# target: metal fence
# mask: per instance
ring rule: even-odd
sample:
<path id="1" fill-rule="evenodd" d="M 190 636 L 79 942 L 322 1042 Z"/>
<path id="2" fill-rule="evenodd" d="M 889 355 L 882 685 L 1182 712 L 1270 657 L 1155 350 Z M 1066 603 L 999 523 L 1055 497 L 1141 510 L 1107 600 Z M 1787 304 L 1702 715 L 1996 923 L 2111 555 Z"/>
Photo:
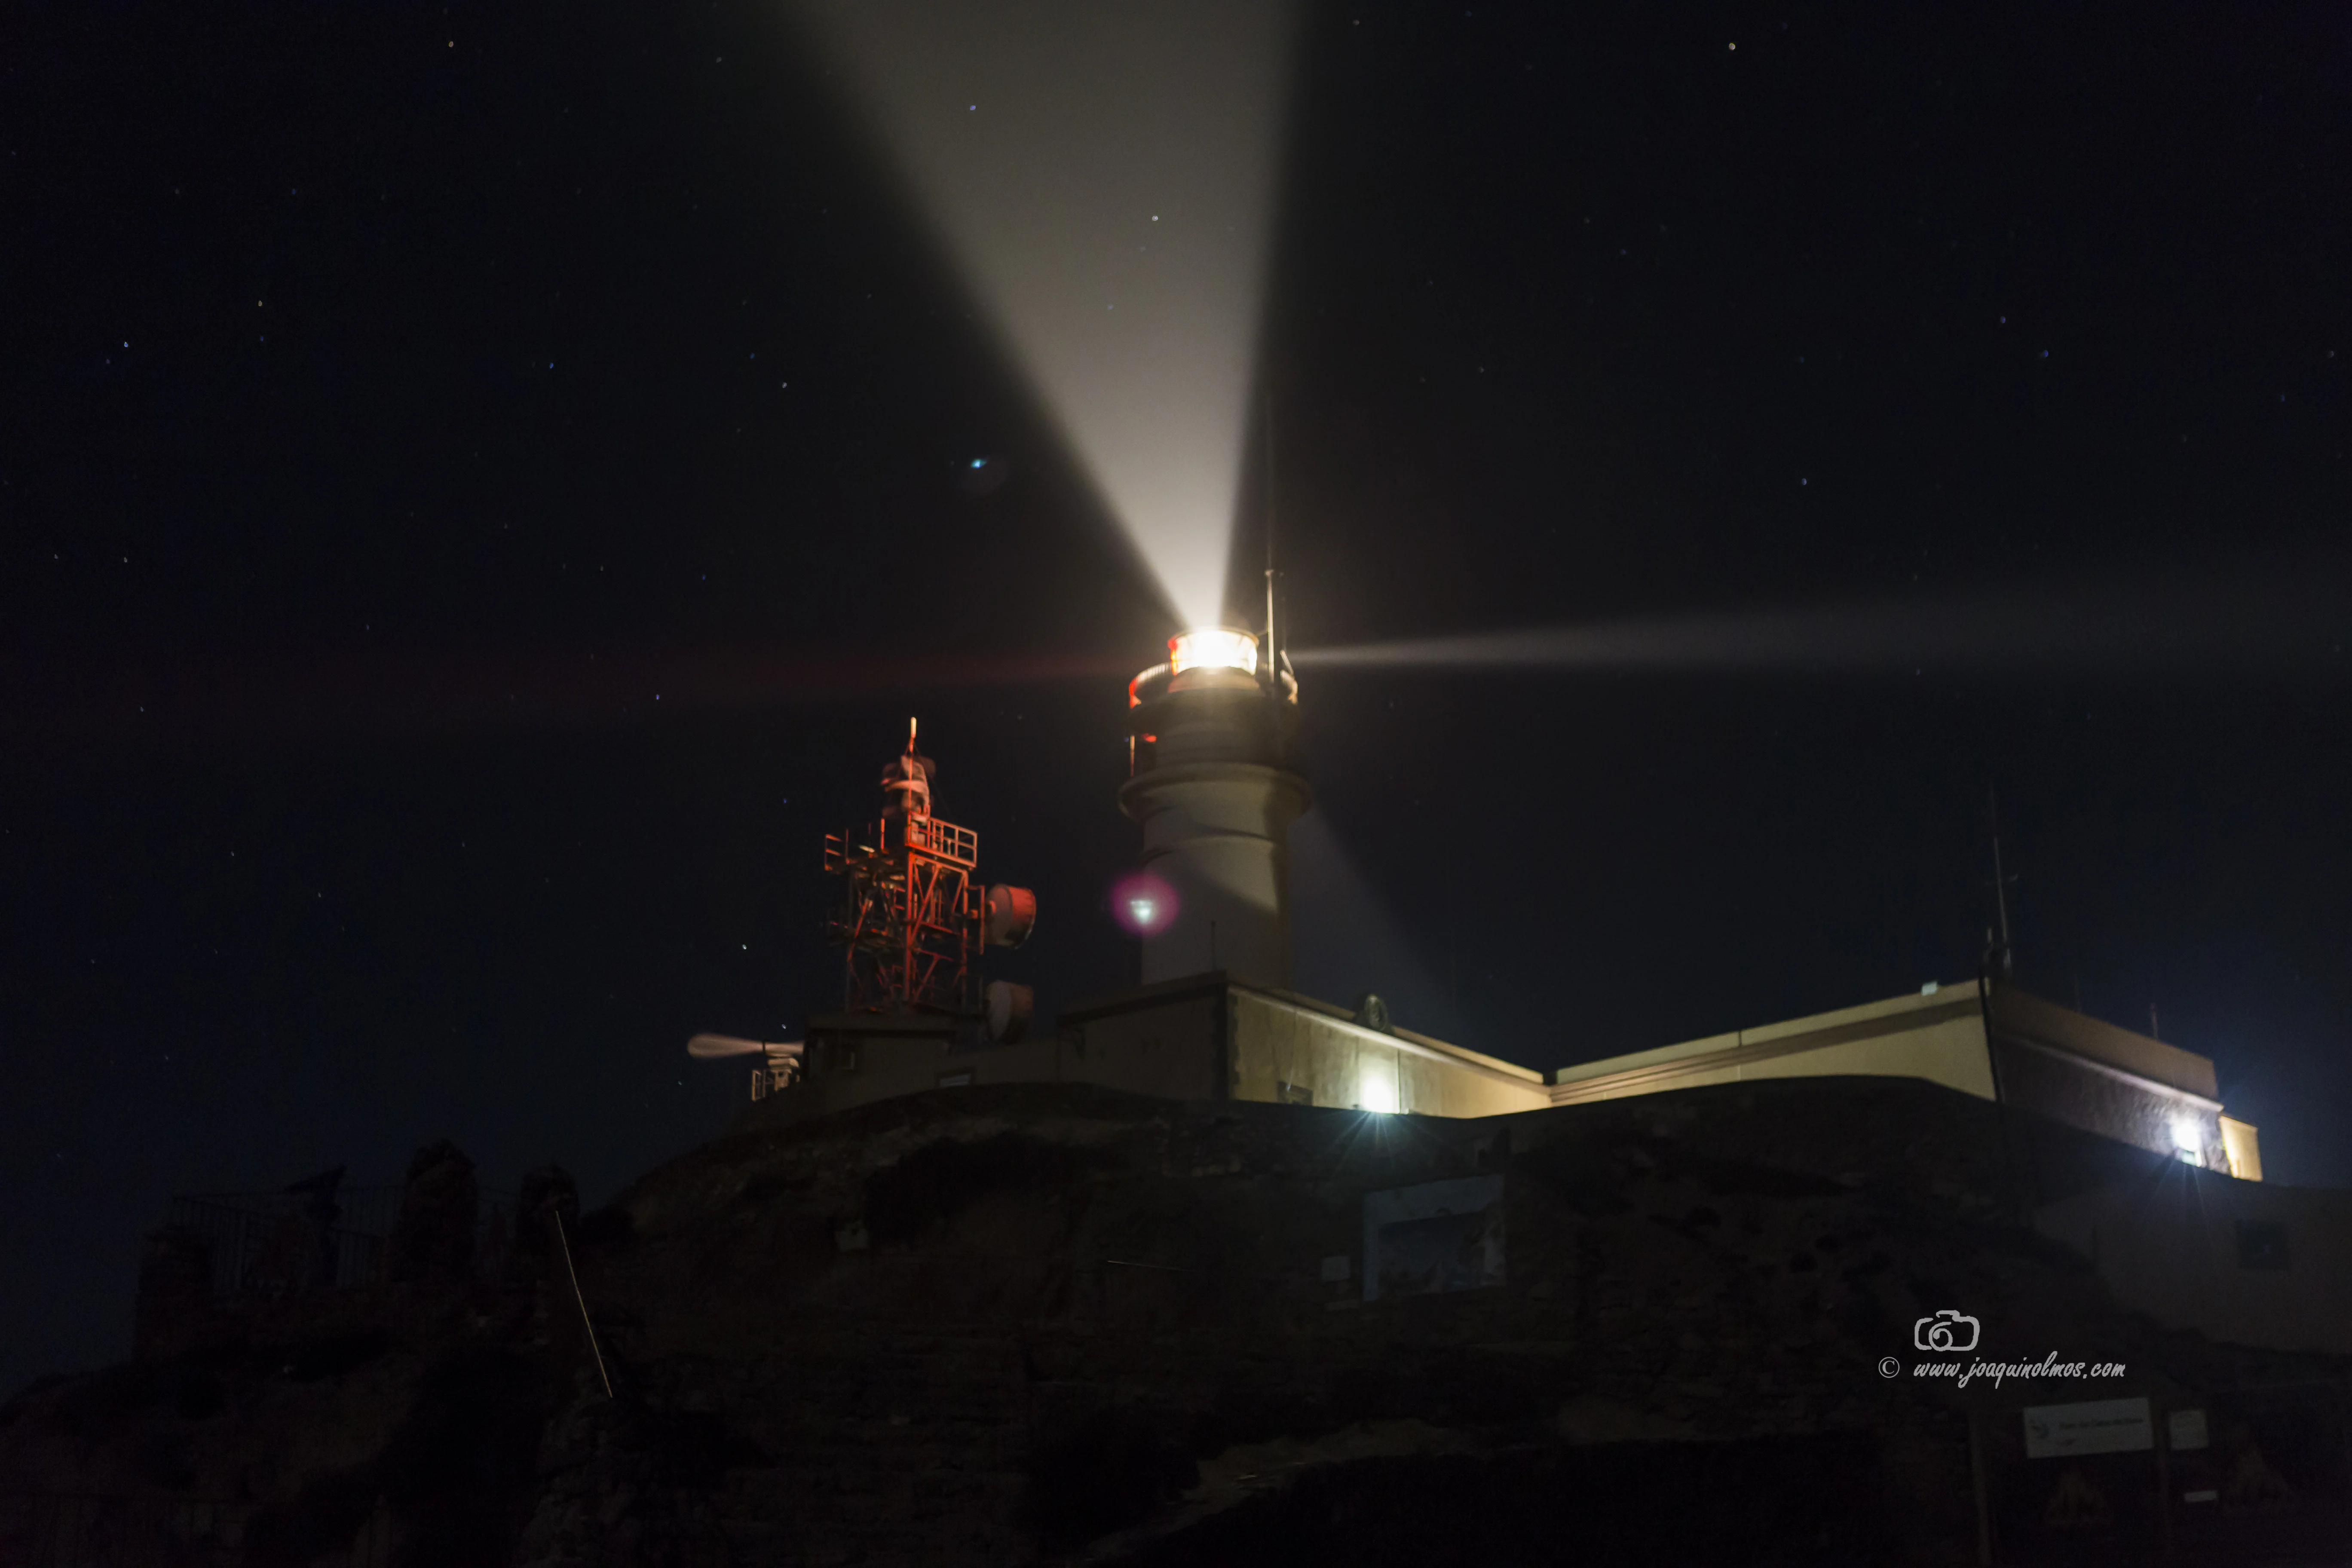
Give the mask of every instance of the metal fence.
<path id="1" fill-rule="evenodd" d="M 0 1563 L 25 1568 L 235 1568 L 247 1561 L 247 1528 L 259 1509 L 257 1503 L 163 1496 L 56 1492 L 0 1493 Z M 311 1568 L 384 1568 L 392 1560 L 392 1518 L 381 1502 L 347 1542 L 307 1559 Z"/>
<path id="2" fill-rule="evenodd" d="M 71 1493 L 0 1494 L 0 1562 L 33 1568 L 74 1568 L 102 1564 L 110 1568 L 226 1568 L 244 1561 L 243 1535 L 253 1505 L 150 1496 L 139 1497 Z"/>
<path id="3" fill-rule="evenodd" d="M 212 1293 L 219 1298 L 360 1287 L 383 1281 L 404 1189 L 396 1186 L 340 1188 L 326 1198 L 301 1192 L 176 1195 L 167 1215 L 171 1228 L 202 1237 L 209 1247 Z M 512 1236 L 515 1203 L 510 1195 L 484 1194 L 479 1199 L 477 1224 L 477 1268 L 496 1268 Z"/>

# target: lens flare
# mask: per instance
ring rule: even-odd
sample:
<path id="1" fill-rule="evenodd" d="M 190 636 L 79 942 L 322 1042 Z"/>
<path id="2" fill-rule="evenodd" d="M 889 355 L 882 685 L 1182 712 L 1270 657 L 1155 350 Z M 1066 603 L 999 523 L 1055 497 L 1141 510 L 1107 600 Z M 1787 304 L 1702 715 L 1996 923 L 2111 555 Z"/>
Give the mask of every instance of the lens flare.
<path id="1" fill-rule="evenodd" d="M 1170 926 L 1181 909 L 1176 890 L 1165 880 L 1149 872 L 1137 872 L 1119 880 L 1111 890 L 1111 909 L 1115 920 L 1128 933 L 1139 937 L 1150 936 Z"/>
<path id="2" fill-rule="evenodd" d="M 1296 5 L 1283 0 L 1037 0 L 1004 5 L 938 5 L 908 0 L 802 0 L 797 8 L 845 79 L 848 91 L 905 174 L 918 204 L 1150 573 L 1179 625 L 1215 625 L 1220 617 L 1244 446 Z"/>

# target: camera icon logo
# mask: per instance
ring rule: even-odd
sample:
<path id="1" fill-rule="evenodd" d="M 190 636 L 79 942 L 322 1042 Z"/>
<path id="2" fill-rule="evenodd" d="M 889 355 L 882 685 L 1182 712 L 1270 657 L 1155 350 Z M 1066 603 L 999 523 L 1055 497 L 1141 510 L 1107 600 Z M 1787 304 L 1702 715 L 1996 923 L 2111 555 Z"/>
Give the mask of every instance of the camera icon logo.
<path id="1" fill-rule="evenodd" d="M 1946 1309 L 1915 1321 L 1914 1348 L 1924 1351 L 1959 1352 L 1973 1351 L 1979 1342 L 1981 1326 L 1979 1320 L 1953 1310 Z"/>

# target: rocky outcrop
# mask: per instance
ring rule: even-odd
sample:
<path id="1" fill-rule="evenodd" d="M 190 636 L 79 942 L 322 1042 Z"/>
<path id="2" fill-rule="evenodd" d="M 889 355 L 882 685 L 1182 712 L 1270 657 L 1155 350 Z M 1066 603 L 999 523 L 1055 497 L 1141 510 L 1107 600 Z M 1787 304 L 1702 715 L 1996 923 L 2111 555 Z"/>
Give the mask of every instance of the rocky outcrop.
<path id="1" fill-rule="evenodd" d="M 142 1360 L 163 1359 L 188 1353 L 218 1331 L 214 1320 L 214 1243 L 205 1234 L 184 1226 L 165 1226 L 149 1234 L 142 1247 L 134 1313 L 133 1354 Z"/>
<path id="2" fill-rule="evenodd" d="M 203 1235 L 166 1227 L 151 1237 L 141 1279 L 138 1359 L 99 1374 L 37 1384 L 0 1408 L 0 1563 L 169 1563 L 196 1564 L 500 1564 L 509 1562 L 538 1493 L 541 1442 L 551 1414 L 572 1400 L 585 1342 L 573 1298 L 505 1268 L 503 1249 L 478 1258 L 471 1163 L 446 1143 L 426 1147 L 414 1163 L 390 1251 L 401 1266 L 358 1288 L 264 1289 L 220 1297 Z"/>
<path id="3" fill-rule="evenodd" d="M 279 1305 L 250 1323 L 245 1349 L 34 1392 L 0 1416 L 0 1466 L 40 1465 L 51 1489 L 243 1506 L 237 1545 L 213 1561 L 492 1562 L 572 1568 L 644 1563 L 1494 1563 L 1567 1552 L 1584 1563 L 1969 1563 L 1992 1534 L 2011 1555 L 2065 1548 L 2093 1512 L 2050 1512 L 2057 1490 L 2124 1485 L 2103 1471 L 2033 1468 L 2019 1448 L 2021 1405 L 2125 1394 L 2221 1410 L 2225 1390 L 2341 1380 L 2340 1363 L 2221 1346 L 2118 1311 L 2084 1259 L 2032 1233 L 2022 1215 L 2054 1189 L 2165 1174 L 2135 1152 L 1918 1083 L 1836 1079 L 1730 1086 L 1475 1122 L 1256 1104 L 1174 1104 L 1078 1086 L 988 1086 L 917 1097 L 709 1145 L 648 1175 L 604 1211 L 565 1221 L 581 1296 L 520 1213 L 504 1278 Z M 1475 1224 L 1476 1268 L 1389 1271 L 1385 1290 L 1367 1290 L 1369 1194 L 1443 1183 L 1499 1196 Z M 1945 1307 L 1981 1319 L 1986 1356 L 2074 1355 L 2125 1363 L 2127 1376 L 1968 1387 L 1911 1376 L 1913 1321 Z M 2308 1479 L 2264 1443 L 2254 1421 L 2215 1463 L 2273 1465 L 2290 1492 Z M 535 1208 L 562 1214 L 565 1184 L 546 1181 Z"/>
<path id="4" fill-rule="evenodd" d="M 445 1139 L 421 1148 L 412 1160 L 387 1248 L 387 1275 L 392 1283 L 447 1284 L 472 1277 L 479 1212 L 479 1197 L 472 1162 L 453 1143 Z"/>

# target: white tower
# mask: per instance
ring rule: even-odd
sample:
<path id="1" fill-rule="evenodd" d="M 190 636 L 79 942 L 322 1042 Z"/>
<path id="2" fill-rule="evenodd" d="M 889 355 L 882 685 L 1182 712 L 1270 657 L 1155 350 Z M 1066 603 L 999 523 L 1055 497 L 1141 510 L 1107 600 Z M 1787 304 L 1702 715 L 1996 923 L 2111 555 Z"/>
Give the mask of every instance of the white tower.
<path id="1" fill-rule="evenodd" d="M 1119 795 L 1122 810 L 1143 827 L 1142 870 L 1172 891 L 1174 910 L 1137 910 L 1143 940 L 1142 979 L 1145 984 L 1220 970 L 1237 981 L 1286 990 L 1290 985 L 1287 827 L 1311 803 L 1311 791 L 1298 770 L 1297 683 L 1277 653 L 1273 669 L 1260 668 L 1258 639 L 1239 630 L 1201 630 L 1171 639 L 1169 661 L 1141 672 L 1130 685 L 1131 777 Z"/>

